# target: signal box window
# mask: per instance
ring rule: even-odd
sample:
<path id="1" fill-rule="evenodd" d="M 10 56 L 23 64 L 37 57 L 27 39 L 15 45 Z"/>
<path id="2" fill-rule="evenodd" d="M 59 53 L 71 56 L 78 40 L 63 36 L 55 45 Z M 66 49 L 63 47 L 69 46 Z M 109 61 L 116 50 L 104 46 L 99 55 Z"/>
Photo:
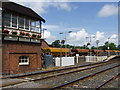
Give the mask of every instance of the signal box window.
<path id="1" fill-rule="evenodd" d="M 10 27 L 11 18 L 11 14 L 7 13 L 5 13 L 4 16 L 4 24 L 5 26 L 9 26 Z"/>
<path id="2" fill-rule="evenodd" d="M 17 27 L 17 16 L 13 15 L 12 16 L 12 27 Z"/>
<path id="3" fill-rule="evenodd" d="M 24 18 L 20 17 L 19 16 L 18 20 L 19 25 L 18 23 L 19 27 L 19 28 L 24 29 Z"/>
<path id="4" fill-rule="evenodd" d="M 27 56 L 20 56 L 19 59 L 19 65 L 29 65 L 29 57 Z"/>

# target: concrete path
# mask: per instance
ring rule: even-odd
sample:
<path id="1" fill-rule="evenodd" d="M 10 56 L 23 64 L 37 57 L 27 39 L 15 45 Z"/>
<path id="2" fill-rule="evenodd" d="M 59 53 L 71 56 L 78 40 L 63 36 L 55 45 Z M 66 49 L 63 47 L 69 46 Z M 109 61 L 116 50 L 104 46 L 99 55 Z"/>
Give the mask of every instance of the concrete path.
<path id="1" fill-rule="evenodd" d="M 5 87 L 5 86 L 17 84 L 23 82 L 25 80 L 19 79 L 0 79 L 0 84 L 1 82 L 0 87 Z"/>

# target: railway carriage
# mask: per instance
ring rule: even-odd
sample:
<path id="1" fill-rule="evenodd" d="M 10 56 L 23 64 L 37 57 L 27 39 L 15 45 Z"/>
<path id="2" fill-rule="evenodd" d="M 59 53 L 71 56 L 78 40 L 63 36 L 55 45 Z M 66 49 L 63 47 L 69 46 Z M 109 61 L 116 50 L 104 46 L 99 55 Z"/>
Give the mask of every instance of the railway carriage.
<path id="1" fill-rule="evenodd" d="M 120 50 L 97 50 L 83 49 L 71 49 L 72 55 L 73 56 L 77 54 L 81 55 L 79 56 L 86 55 L 90 55 L 103 56 L 116 55 L 120 55 Z"/>

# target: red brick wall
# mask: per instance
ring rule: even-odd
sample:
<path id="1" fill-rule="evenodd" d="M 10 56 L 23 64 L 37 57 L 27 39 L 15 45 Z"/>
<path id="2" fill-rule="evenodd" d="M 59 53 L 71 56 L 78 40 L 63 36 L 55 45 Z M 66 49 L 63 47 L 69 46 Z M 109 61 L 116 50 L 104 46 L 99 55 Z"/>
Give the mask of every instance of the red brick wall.
<path id="1" fill-rule="evenodd" d="M 31 43 L 27 42 L 29 43 L 21 42 L 17 42 L 5 41 L 7 42 L 3 42 L 3 47 L 2 45 L 3 53 L 2 64 L 3 70 L 3 74 L 6 73 L 12 73 L 10 74 L 21 73 L 35 71 L 40 69 L 42 65 L 41 64 L 41 48 L 40 44 Z M 29 58 L 29 65 L 19 65 L 19 56 L 29 56 L 30 60 Z"/>
<path id="2" fill-rule="evenodd" d="M 50 48 L 47 42 L 43 39 L 41 41 L 41 47 L 42 49 L 46 48 Z"/>

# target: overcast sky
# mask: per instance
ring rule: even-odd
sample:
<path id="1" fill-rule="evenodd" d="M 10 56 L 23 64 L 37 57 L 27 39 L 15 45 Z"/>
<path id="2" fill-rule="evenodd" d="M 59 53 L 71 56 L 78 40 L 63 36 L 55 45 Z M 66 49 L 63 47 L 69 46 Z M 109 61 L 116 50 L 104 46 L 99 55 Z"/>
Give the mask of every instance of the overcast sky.
<path id="1" fill-rule="evenodd" d="M 66 35 L 66 43 L 68 43 L 72 45 L 83 45 L 90 41 L 89 38 L 87 39 L 86 37 L 91 37 L 95 36 L 95 38 L 92 38 L 92 45 L 96 45 L 94 41 L 99 40 L 99 45 L 103 45 L 108 39 L 110 36 L 110 42 L 118 43 L 118 34 L 117 36 L 118 30 L 118 5 L 117 1 L 119 0 L 113 0 L 117 2 L 87 2 L 89 0 L 87 0 L 84 2 L 68 2 L 68 0 L 62 0 L 62 2 L 56 2 L 56 0 L 51 0 L 55 2 L 50 2 L 50 0 L 47 0 L 46 2 L 39 2 L 39 0 L 38 1 L 30 2 L 26 0 L 28 2 L 25 2 L 25 0 L 18 1 L 20 0 L 10 0 L 15 2 L 31 8 L 35 11 L 46 20 L 46 24 L 45 22 L 42 27 L 47 29 L 47 31 L 45 31 L 45 36 L 46 40 L 49 44 L 55 40 L 58 39 L 60 40 L 65 38 L 65 33 Z M 72 33 L 68 33 L 68 31 L 72 31 Z M 63 34 L 58 34 L 61 32 L 63 32 Z M 96 0 L 91 0 L 94 1 Z M 105 0 L 107 1 L 109 0 Z"/>

